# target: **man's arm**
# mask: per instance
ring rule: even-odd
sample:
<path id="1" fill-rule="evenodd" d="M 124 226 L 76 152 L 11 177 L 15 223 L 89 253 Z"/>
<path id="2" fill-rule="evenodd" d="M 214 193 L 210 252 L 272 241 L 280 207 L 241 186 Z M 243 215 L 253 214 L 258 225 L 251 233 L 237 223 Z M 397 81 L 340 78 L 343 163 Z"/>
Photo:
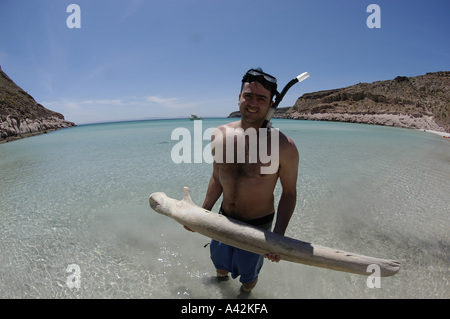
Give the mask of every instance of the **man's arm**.
<path id="1" fill-rule="evenodd" d="M 218 199 L 221 196 L 222 192 L 222 187 L 219 181 L 218 170 L 217 164 L 214 161 L 214 166 L 213 173 L 210 179 L 204 202 L 202 206 L 202 208 L 209 210 L 211 210 Z M 193 232 L 195 232 L 186 226 L 184 226 L 185 229 Z"/>
<path id="2" fill-rule="evenodd" d="M 202 206 L 204 208 L 208 210 L 212 209 L 214 205 L 221 195 L 223 190 L 219 180 L 219 171 L 218 166 L 216 162 L 214 162 L 213 165 L 213 172 L 209 183 L 204 202 Z"/>
<path id="3" fill-rule="evenodd" d="M 222 186 L 219 180 L 219 169 L 218 165 L 214 159 L 213 166 L 213 172 L 209 182 L 204 202 L 202 208 L 209 210 L 211 210 L 216 202 L 222 194 L 223 190 Z M 215 133 L 212 136 L 212 142 L 214 141 L 215 135 L 219 132 L 216 128 Z M 184 225 L 184 228 L 188 230 L 193 232 L 194 231 L 185 226 Z M 215 153 L 215 147 L 212 150 L 214 157 Z"/>
<path id="4" fill-rule="evenodd" d="M 286 146 L 280 149 L 280 163 L 279 176 L 282 187 L 282 194 L 278 206 L 276 223 L 273 232 L 282 235 L 284 235 L 289 222 L 296 205 L 296 197 L 297 191 L 296 189 L 298 172 L 299 158 L 298 151 L 293 141 L 287 138 L 286 142 Z"/>
<path id="5" fill-rule="evenodd" d="M 280 162 L 279 175 L 282 188 L 282 194 L 278 206 L 276 222 L 273 232 L 282 235 L 284 235 L 296 205 L 296 189 L 298 172 L 299 158 L 298 151 L 293 141 L 287 138 L 285 146 L 280 148 Z M 273 254 L 267 254 L 266 257 L 271 260 L 277 262 L 280 260 L 280 256 Z"/>
<path id="6" fill-rule="evenodd" d="M 204 202 L 202 207 L 208 210 L 211 210 L 216 202 L 222 194 L 223 190 L 222 186 L 219 179 L 219 167 L 216 160 L 216 152 L 220 147 L 218 155 L 223 153 L 223 142 L 224 138 L 222 132 L 222 126 L 220 126 L 213 131 L 211 138 L 211 144 L 212 148 L 211 150 L 213 157 L 213 172 L 209 183 Z"/>

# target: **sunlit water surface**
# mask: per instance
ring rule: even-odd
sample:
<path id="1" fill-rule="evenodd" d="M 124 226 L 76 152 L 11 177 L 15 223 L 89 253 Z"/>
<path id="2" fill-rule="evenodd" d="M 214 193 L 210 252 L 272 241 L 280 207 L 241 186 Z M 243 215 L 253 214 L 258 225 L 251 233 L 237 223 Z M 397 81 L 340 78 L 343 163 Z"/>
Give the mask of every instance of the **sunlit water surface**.
<path id="1" fill-rule="evenodd" d="M 175 164 L 171 158 L 171 149 L 180 141 L 171 139 L 172 130 L 184 126 L 194 135 L 194 123 L 187 120 L 157 120 L 80 126 L 0 145 L 0 298 L 240 298 L 238 279 L 219 283 L 214 278 L 215 272 L 209 257 L 208 239 L 198 234 L 187 232 L 176 222 L 151 210 L 147 200 L 151 193 L 161 191 L 174 198 L 182 199 L 182 186 L 189 186 L 194 203 L 202 204 L 211 172 L 211 163 Z M 265 263 L 257 286 L 248 298 L 450 298 L 449 277 L 450 141 L 435 135 L 418 131 L 367 125 L 286 120 L 275 120 L 273 124 L 295 141 L 300 152 L 300 169 L 298 179 L 298 202 L 286 235 L 317 244 L 376 257 L 399 260 L 402 264 L 400 274 L 381 279 L 381 288 L 369 288 L 365 277 L 287 262 Z M 232 121 L 228 119 L 202 120 L 202 130 Z M 277 185 L 276 200 L 280 197 L 281 187 Z M 76 279 L 70 271 L 78 266 Z M 201 147 L 206 147 L 209 142 L 205 139 Z"/>

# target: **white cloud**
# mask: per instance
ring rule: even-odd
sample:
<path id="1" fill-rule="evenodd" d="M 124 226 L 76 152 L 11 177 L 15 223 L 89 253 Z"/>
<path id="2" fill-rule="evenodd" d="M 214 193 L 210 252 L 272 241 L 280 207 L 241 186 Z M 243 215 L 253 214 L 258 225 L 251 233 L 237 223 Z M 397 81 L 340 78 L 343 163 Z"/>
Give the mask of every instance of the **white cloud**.
<path id="1" fill-rule="evenodd" d="M 85 100 L 80 103 L 85 104 L 94 104 L 111 105 L 124 105 L 124 104 L 123 100 L 119 99 L 102 99 L 98 100 Z"/>
<path id="2" fill-rule="evenodd" d="M 63 99 L 58 101 L 46 102 L 42 103 L 45 107 L 63 114 L 66 119 L 79 124 L 137 119 L 141 119 L 153 117 L 171 117 L 188 116 L 191 112 L 191 110 L 183 112 L 179 110 L 193 108 L 199 104 L 195 103 L 182 103 L 177 97 L 166 98 L 158 96 L 148 96 L 146 97 L 131 97 L 123 99 L 86 99 L 82 100 L 68 99 Z"/>
<path id="3" fill-rule="evenodd" d="M 157 96 L 148 96 L 150 97 L 146 97 L 146 101 L 157 104 L 163 107 L 173 109 L 181 109 L 194 107 L 197 104 L 193 103 L 180 103 L 178 98 L 164 98 Z"/>

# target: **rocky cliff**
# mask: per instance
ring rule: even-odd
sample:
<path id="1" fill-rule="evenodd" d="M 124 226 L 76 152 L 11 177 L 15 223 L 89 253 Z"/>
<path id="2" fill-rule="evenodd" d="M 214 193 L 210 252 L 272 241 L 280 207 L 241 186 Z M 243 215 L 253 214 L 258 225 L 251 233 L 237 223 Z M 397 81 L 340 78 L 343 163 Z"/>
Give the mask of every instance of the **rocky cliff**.
<path id="1" fill-rule="evenodd" d="M 410 77 L 399 76 L 392 80 L 369 83 L 360 83 L 349 87 L 304 94 L 298 99 L 293 107 L 285 108 L 276 114 L 275 118 L 336 121 L 362 123 L 450 132 L 450 71 L 442 72 L 428 73 L 422 76 Z"/>
<path id="2" fill-rule="evenodd" d="M 34 100 L 34 98 L 14 83 L 0 68 L 0 143 L 29 136 L 48 132 L 57 129 L 75 126 L 75 124 L 65 120 L 62 114 L 49 110 Z"/>

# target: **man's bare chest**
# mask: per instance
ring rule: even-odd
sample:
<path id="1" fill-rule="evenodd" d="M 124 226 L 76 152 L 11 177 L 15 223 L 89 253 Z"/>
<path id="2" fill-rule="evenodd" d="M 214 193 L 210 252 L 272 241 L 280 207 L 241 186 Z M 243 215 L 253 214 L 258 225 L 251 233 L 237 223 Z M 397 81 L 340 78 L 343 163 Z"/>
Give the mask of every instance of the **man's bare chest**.
<path id="1" fill-rule="evenodd" d="M 222 174 L 226 174 L 231 178 L 237 179 L 246 178 L 261 178 L 265 176 L 261 172 L 261 168 L 260 170 L 262 164 L 258 163 L 250 163 L 225 163 L 219 164 L 219 169 Z"/>
<path id="2" fill-rule="evenodd" d="M 245 131 L 236 129 L 229 131 L 223 136 L 218 137 L 213 144 L 214 150 L 214 161 L 219 164 L 219 168 L 225 173 L 237 177 L 260 177 L 266 174 L 273 174 L 277 173 L 279 164 L 279 139 L 278 130 L 271 134 L 267 134 L 267 130 L 262 130 L 258 135 L 254 129 Z"/>

